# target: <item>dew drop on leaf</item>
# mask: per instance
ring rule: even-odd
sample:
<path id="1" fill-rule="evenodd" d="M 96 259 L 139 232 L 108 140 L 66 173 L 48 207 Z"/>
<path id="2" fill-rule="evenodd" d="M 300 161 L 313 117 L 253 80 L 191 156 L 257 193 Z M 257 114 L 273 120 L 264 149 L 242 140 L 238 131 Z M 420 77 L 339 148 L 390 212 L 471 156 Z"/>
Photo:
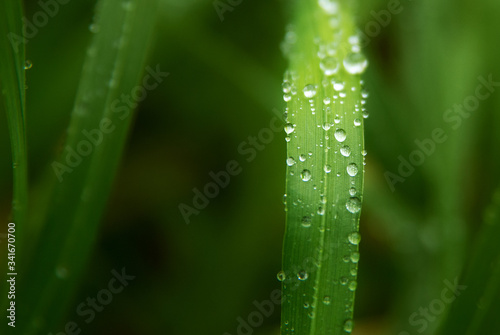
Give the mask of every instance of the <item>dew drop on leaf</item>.
<path id="1" fill-rule="evenodd" d="M 359 198 L 355 197 L 351 197 L 346 203 L 346 207 L 349 212 L 354 214 L 359 212 L 361 209 L 361 202 Z"/>
<path id="2" fill-rule="evenodd" d="M 310 180 L 312 175 L 310 171 L 306 169 L 304 169 L 301 173 L 301 179 L 306 182 Z"/>
<path id="3" fill-rule="evenodd" d="M 365 56 L 361 53 L 357 52 L 358 53 L 350 53 L 344 58 L 343 63 L 345 70 L 349 73 L 354 75 L 356 74 L 360 74 L 364 72 L 368 64 L 368 62 Z"/>
<path id="4" fill-rule="evenodd" d="M 346 139 L 346 132 L 342 129 L 340 128 L 336 130 L 334 135 L 337 141 L 342 142 Z"/>
<path id="5" fill-rule="evenodd" d="M 297 278 L 302 281 L 303 281 L 307 280 L 308 276 L 308 273 L 304 270 L 302 270 L 297 273 Z"/>
<path id="6" fill-rule="evenodd" d="M 354 233 L 349 234 L 348 239 L 350 243 L 354 245 L 358 245 L 360 243 L 361 239 L 361 235 L 357 232 L 352 232 Z"/>
<path id="7" fill-rule="evenodd" d="M 307 98 L 313 98 L 316 94 L 317 93 L 315 85 L 309 84 L 305 86 L 303 90 L 304 96 Z"/>
<path id="8" fill-rule="evenodd" d="M 352 163 L 348 165 L 346 169 L 348 174 L 352 177 L 356 176 L 358 172 L 358 169 L 356 164 L 354 163 Z"/>

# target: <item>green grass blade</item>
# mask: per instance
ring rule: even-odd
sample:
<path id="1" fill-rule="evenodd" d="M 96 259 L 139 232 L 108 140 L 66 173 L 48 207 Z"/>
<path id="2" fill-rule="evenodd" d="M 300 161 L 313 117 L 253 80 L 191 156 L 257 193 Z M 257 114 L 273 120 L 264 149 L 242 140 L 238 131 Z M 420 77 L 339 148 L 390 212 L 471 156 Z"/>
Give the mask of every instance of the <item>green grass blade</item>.
<path id="1" fill-rule="evenodd" d="M 131 121 L 133 110 L 141 99 L 132 98 L 139 88 L 151 89 L 155 79 L 149 76 L 148 87 L 141 80 L 157 7 L 157 0 L 139 1 L 103 0 L 98 3 L 97 17 L 90 30 L 95 33 L 88 50 L 63 153 L 52 165 L 54 172 L 54 189 L 47 213 L 46 222 L 28 273 L 24 277 L 20 306 L 24 307 L 22 317 L 32 322 L 24 322 L 20 334 L 40 334 L 50 331 L 57 332 L 61 329 L 54 329 L 67 309 L 84 269 L 96 236 L 99 221 L 109 195 Z M 80 159 L 75 158 L 72 150 L 79 152 Z M 157 66 L 151 66 L 154 72 Z"/>
<path id="2" fill-rule="evenodd" d="M 468 265 L 460 282 L 464 287 L 458 290 L 447 317 L 439 334 L 447 335 L 456 334 L 472 335 L 494 333 L 500 329 L 500 320 L 497 315 L 500 308 L 500 250 L 498 246 L 498 238 L 500 234 L 500 189 L 495 193 L 492 205 L 487 212 L 482 229 L 475 242 L 473 250 L 468 260 Z"/>
<path id="3" fill-rule="evenodd" d="M 18 239 L 18 247 L 21 242 L 21 238 L 25 223 L 28 195 L 28 173 L 25 126 L 25 44 L 21 41 L 22 31 L 22 2 L 15 0 L 5 0 L 0 3 L 0 83 L 1 99 L 6 112 L 11 142 L 13 169 L 13 220 L 16 224 L 16 235 Z"/>
<path id="4" fill-rule="evenodd" d="M 285 38 L 290 64 L 283 86 L 284 98 L 287 103 L 286 123 L 287 141 L 286 228 L 283 252 L 283 285 L 282 334 L 320 335 L 351 333 L 353 326 L 353 316 L 354 298 L 357 282 L 358 245 L 360 240 L 359 221 L 363 189 L 364 162 L 363 123 L 363 95 L 359 75 L 366 69 L 367 61 L 361 53 L 352 16 L 353 9 L 347 0 L 342 2 L 309 0 L 295 2 L 294 24 Z"/>

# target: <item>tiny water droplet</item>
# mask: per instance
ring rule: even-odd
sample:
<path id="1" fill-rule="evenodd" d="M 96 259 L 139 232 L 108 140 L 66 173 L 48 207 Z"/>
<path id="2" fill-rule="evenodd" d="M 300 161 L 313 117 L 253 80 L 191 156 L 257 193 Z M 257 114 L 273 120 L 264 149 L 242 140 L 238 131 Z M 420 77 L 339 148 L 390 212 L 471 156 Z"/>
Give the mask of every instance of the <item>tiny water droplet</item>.
<path id="1" fill-rule="evenodd" d="M 341 147 L 340 150 L 341 154 L 345 157 L 349 157 L 351 153 L 350 147 L 346 145 L 346 146 Z"/>
<path id="2" fill-rule="evenodd" d="M 55 271 L 56 276 L 60 279 L 66 279 L 68 275 L 68 270 L 63 266 L 57 266 L 56 270 Z"/>
<path id="3" fill-rule="evenodd" d="M 361 124 L 361 120 L 357 118 L 355 119 L 354 120 L 354 126 L 360 126 Z"/>
<path id="4" fill-rule="evenodd" d="M 311 306 L 310 305 L 308 302 L 304 302 L 304 308 L 307 309 Z"/>
<path id="5" fill-rule="evenodd" d="M 364 99 L 368 98 L 369 94 L 369 93 L 366 89 L 362 89 L 361 94 L 363 99 L 364 97 Z"/>
<path id="6" fill-rule="evenodd" d="M 310 180 L 311 178 L 311 172 L 309 170 L 305 169 L 301 172 L 301 179 L 306 182 Z"/>
<path id="7" fill-rule="evenodd" d="M 341 285 L 346 286 L 349 281 L 347 277 L 341 277 L 340 280 Z"/>
<path id="8" fill-rule="evenodd" d="M 306 160 L 306 156 L 304 154 L 300 154 L 302 155 L 299 155 L 299 159 L 302 163 L 303 162 Z"/>
<path id="9" fill-rule="evenodd" d="M 366 150 L 362 150 L 361 153 L 364 157 L 365 156 L 367 155 L 367 151 Z"/>
<path id="10" fill-rule="evenodd" d="M 348 165 L 346 169 L 348 174 L 352 177 L 356 176 L 358 172 L 358 169 L 356 164 L 354 163 L 352 163 Z"/>
<path id="11" fill-rule="evenodd" d="M 351 255 L 351 259 L 352 263 L 358 263 L 360 258 L 360 256 L 359 252 L 353 252 Z"/>
<path id="12" fill-rule="evenodd" d="M 304 96 L 307 98 L 313 98 L 316 94 L 317 93 L 315 85 L 311 84 L 309 84 L 305 86 L 303 90 Z"/>
<path id="13" fill-rule="evenodd" d="M 349 193 L 351 197 L 354 197 L 356 195 L 356 191 L 357 192 L 355 187 L 351 187 L 349 190 Z"/>
<path id="14" fill-rule="evenodd" d="M 311 217 L 309 216 L 304 216 L 301 221 L 301 224 L 302 226 L 307 228 L 311 226 Z"/>
<path id="15" fill-rule="evenodd" d="M 344 324 L 343 328 L 345 332 L 350 333 L 352 332 L 353 328 L 354 325 L 353 320 L 349 319 L 345 321 Z"/>
<path id="16" fill-rule="evenodd" d="M 292 157 L 288 157 L 286 161 L 287 165 L 290 166 L 294 166 L 292 165 L 296 164 L 296 162 L 294 158 Z"/>
<path id="17" fill-rule="evenodd" d="M 360 74 L 364 72 L 368 64 L 368 62 L 366 58 L 363 54 L 358 52 L 359 53 L 351 53 L 347 55 L 343 61 L 343 64 L 346 71 L 351 74 Z"/>
<path id="18" fill-rule="evenodd" d="M 323 303 L 326 305 L 330 305 L 331 301 L 330 297 L 329 296 L 325 296 L 323 299 Z"/>
<path id="19" fill-rule="evenodd" d="M 325 122 L 324 124 L 323 122 L 322 128 L 326 131 L 327 131 L 331 128 L 331 124 L 327 122 Z"/>
<path id="20" fill-rule="evenodd" d="M 323 101 L 323 102 L 325 105 L 329 105 L 331 102 L 331 98 L 329 97 L 325 97 Z"/>
<path id="21" fill-rule="evenodd" d="M 350 243 L 354 245 L 358 245 L 359 244 L 361 239 L 361 235 L 357 232 L 352 232 L 354 233 L 349 234 L 348 239 Z"/>
<path id="22" fill-rule="evenodd" d="M 283 271 L 279 271 L 277 275 L 277 279 L 281 282 L 285 280 L 286 278 L 285 272 Z"/>
<path id="23" fill-rule="evenodd" d="M 337 141 L 342 142 L 346 139 L 346 133 L 343 129 L 339 128 L 335 131 L 335 133 L 334 135 Z"/>
<path id="24" fill-rule="evenodd" d="M 303 281 L 307 280 L 308 276 L 308 273 L 304 270 L 302 270 L 297 273 L 297 278 L 302 281 Z"/>
<path id="25" fill-rule="evenodd" d="M 283 95 L 283 99 L 285 102 L 289 102 L 292 98 L 293 97 L 289 94 L 285 94 Z"/>
<path id="26" fill-rule="evenodd" d="M 325 165 L 324 168 L 325 173 L 330 173 L 331 171 L 331 166 L 329 165 Z"/>
<path id="27" fill-rule="evenodd" d="M 331 76 L 337 73 L 339 69 L 339 63 L 336 57 L 327 57 L 323 59 L 322 59 L 320 63 L 320 67 L 323 72 L 326 76 Z"/>
<path id="28" fill-rule="evenodd" d="M 282 87 L 283 93 L 290 93 L 291 89 L 292 89 L 292 85 L 288 81 L 284 81 L 282 84 Z"/>
<path id="29" fill-rule="evenodd" d="M 317 215 L 321 215 L 321 216 L 325 214 L 325 209 L 322 207 L 318 207 L 317 213 L 319 214 Z"/>
<path id="30" fill-rule="evenodd" d="M 342 91 L 344 88 L 344 83 L 338 82 L 333 82 L 333 87 L 335 91 Z"/>
<path id="31" fill-rule="evenodd" d="M 27 70 L 31 69 L 33 65 L 31 61 L 30 60 L 26 60 L 24 64 L 24 69 Z"/>
<path id="32" fill-rule="evenodd" d="M 352 281 L 348 284 L 350 285 L 348 286 L 350 291 L 355 291 L 357 287 L 357 283 L 356 281 Z"/>

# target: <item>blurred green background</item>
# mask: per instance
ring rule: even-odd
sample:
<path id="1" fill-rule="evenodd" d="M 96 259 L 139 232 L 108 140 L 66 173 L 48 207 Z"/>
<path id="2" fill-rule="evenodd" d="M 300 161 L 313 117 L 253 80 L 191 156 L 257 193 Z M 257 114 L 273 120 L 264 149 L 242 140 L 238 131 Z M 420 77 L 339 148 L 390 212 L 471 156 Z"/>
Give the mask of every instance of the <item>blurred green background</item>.
<path id="1" fill-rule="evenodd" d="M 282 113 L 281 80 L 287 65 L 280 48 L 290 11 L 290 1 L 221 1 L 233 9 L 224 12 L 222 22 L 211 0 L 162 0 L 149 65 L 170 73 L 169 77 L 139 105 L 129 140 L 86 275 L 62 325 L 71 320 L 80 322 L 83 334 L 237 334 L 238 317 L 245 319 L 256 309 L 252 302 L 268 299 L 272 291 L 280 287 L 275 275 L 281 268 L 281 251 L 284 228 L 283 196 L 285 181 L 285 132 L 276 134 L 249 163 L 238 148 Z M 383 19 L 380 15 L 395 1 L 371 0 L 359 4 L 359 30 L 369 38 L 364 50 L 371 62 L 363 80 L 370 94 L 367 105 L 370 116 L 366 125 L 366 184 L 361 230 L 363 236 L 355 315 L 357 326 L 353 334 L 417 334 L 418 327 L 408 324 L 408 316 L 440 295 L 444 280 L 453 280 L 461 270 L 494 189 L 498 186 L 500 135 L 495 126 L 499 124 L 500 93 L 494 92 L 454 129 L 442 118 L 446 111 L 475 93 L 479 75 L 500 82 L 499 1 L 487 0 L 481 2 L 416 0 L 399 2 L 399 12 Z M 72 0 L 27 44 L 27 57 L 34 65 L 27 73 L 28 146 L 30 163 L 31 205 L 35 208 L 52 162 L 61 151 L 90 35 L 89 26 L 93 20 L 95 1 Z M 108 285 L 112 270 L 124 268 L 137 278 L 87 326 L 75 312 L 78 304 Z M 201 189 L 212 180 L 208 172 L 221 172 L 232 159 L 240 163 L 242 171 L 186 225 L 178 207 L 181 203 L 192 206 L 193 188 Z M 395 184 L 393 193 L 383 173 L 398 173 L 399 155 L 407 159 L 417 147 L 414 141 L 430 138 L 434 128 L 442 128 L 449 137 L 403 182 Z M 0 117 L 0 205 L 2 221 L 7 223 L 10 211 L 11 183 L 10 147 L 4 112 Z M 279 334 L 279 313 L 275 311 L 253 334 Z M 26 2 L 27 18 L 40 10 L 38 2 Z M 433 322 L 427 332 L 438 324 Z"/>

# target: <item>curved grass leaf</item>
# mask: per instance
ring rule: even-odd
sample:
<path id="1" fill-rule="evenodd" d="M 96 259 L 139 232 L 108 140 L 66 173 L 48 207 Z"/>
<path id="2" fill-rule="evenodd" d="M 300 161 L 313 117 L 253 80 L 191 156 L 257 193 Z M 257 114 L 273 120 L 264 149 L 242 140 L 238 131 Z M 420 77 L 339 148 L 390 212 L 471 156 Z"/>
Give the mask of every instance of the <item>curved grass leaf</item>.
<path id="1" fill-rule="evenodd" d="M 320 335 L 350 333 L 353 328 L 353 306 L 357 281 L 358 245 L 360 241 L 359 222 L 363 189 L 364 161 L 363 125 L 364 97 L 359 76 L 367 66 L 366 58 L 362 55 L 352 16 L 351 2 L 345 1 L 295 1 L 294 23 L 286 34 L 284 48 L 291 63 L 283 84 L 284 98 L 287 103 L 285 130 L 287 134 L 286 228 L 283 252 L 283 272 L 279 274 L 283 283 L 282 334 Z"/>
<path id="2" fill-rule="evenodd" d="M 462 279 L 460 281 L 461 288 L 455 298 L 448 315 L 439 333 L 444 335 L 458 334 L 471 335 L 496 333 L 500 328 L 500 320 L 497 315 L 500 308 L 500 248 L 498 248 L 498 238 L 500 234 L 500 189 L 494 195 L 493 202 L 488 211 L 482 229 L 477 238 Z"/>
<path id="3" fill-rule="evenodd" d="M 16 235 L 19 240 L 25 225 L 26 210 L 28 199 L 28 173 L 25 126 L 25 45 L 21 40 L 22 32 L 22 2 L 15 0 L 5 0 L 0 3 L 0 88 L 2 104 L 6 112 L 11 142 L 13 174 L 13 220 L 16 224 Z"/>
<path id="4" fill-rule="evenodd" d="M 97 18 L 90 28 L 95 34 L 89 47 L 62 155 L 52 165 L 54 176 L 54 186 L 42 234 L 43 238 L 36 246 L 29 271 L 24 275 L 19 303 L 22 309 L 20 313 L 24 321 L 18 331 L 23 334 L 42 334 L 50 331 L 57 333 L 62 329 L 56 329 L 69 304 L 80 279 L 95 239 L 99 221 L 108 197 L 124 145 L 134 109 L 138 101 L 133 98 L 134 89 L 142 84 L 141 80 L 157 7 L 157 0 L 138 1 L 101 0 L 98 5 Z"/>

